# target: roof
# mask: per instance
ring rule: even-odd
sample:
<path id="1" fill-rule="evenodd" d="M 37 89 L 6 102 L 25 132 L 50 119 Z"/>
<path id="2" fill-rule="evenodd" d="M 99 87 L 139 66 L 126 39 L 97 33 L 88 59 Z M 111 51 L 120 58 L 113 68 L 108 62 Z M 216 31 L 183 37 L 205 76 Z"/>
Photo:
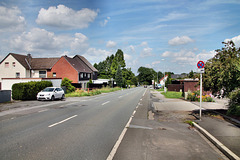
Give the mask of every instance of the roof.
<path id="1" fill-rule="evenodd" d="M 32 58 L 31 63 L 31 68 L 34 69 L 51 69 L 53 66 L 60 58 Z"/>
<path id="2" fill-rule="evenodd" d="M 26 60 L 27 56 L 26 55 L 22 55 L 13 53 L 9 53 L 1 62 L 1 63 L 10 55 L 12 55 L 24 68 L 29 69 L 30 69 L 30 67 L 27 62 Z"/>
<path id="3" fill-rule="evenodd" d="M 85 57 L 78 55 L 77 55 L 72 58 L 74 59 L 79 59 L 88 67 L 94 72 L 98 72 L 98 70 L 93 66 L 92 65 Z"/>
<path id="4" fill-rule="evenodd" d="M 79 72 L 91 73 L 92 71 L 93 70 L 89 70 L 91 69 L 85 65 L 85 64 L 80 61 L 79 61 L 76 59 L 65 56 L 63 56 L 75 69 Z"/>

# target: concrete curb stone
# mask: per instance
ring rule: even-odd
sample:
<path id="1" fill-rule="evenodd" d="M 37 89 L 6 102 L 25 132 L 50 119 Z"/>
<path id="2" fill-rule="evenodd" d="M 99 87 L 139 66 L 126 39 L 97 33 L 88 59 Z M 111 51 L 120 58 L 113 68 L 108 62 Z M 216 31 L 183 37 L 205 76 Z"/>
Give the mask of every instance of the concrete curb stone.
<path id="1" fill-rule="evenodd" d="M 195 127 L 209 140 L 221 151 L 230 159 L 233 160 L 240 160 L 240 158 L 230 150 L 224 145 L 213 136 L 208 132 L 200 126 L 194 122 L 193 121 L 194 127 Z"/>

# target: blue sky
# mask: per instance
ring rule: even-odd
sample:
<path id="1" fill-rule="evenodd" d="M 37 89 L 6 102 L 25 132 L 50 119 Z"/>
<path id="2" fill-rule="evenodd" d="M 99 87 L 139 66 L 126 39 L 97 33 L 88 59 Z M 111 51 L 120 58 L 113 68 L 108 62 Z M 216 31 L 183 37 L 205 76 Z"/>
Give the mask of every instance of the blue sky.
<path id="1" fill-rule="evenodd" d="M 85 56 L 92 64 L 105 60 L 107 56 L 116 53 L 117 49 L 121 49 L 124 53 L 125 59 L 128 67 L 137 75 L 137 69 L 141 66 L 153 68 L 157 71 L 170 71 L 176 73 L 188 73 L 192 70 L 196 72 L 197 68 L 196 64 L 200 60 L 206 61 L 214 56 L 215 50 L 223 47 L 222 42 L 231 39 L 235 42 L 237 47 L 240 47 L 240 0 L 129 0 L 123 0 L 119 1 L 107 0 L 4 0 L 0 0 L 0 60 L 4 58 L 8 53 L 15 53 L 24 54 L 31 53 L 33 57 L 59 57 L 63 55 L 73 56 L 77 54 Z"/>

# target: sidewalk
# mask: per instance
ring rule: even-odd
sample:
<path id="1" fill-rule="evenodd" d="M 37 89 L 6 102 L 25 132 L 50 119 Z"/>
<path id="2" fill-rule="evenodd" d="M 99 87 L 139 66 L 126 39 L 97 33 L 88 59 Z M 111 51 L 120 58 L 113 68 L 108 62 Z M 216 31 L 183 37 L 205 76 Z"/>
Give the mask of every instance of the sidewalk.
<path id="1" fill-rule="evenodd" d="M 180 160 L 191 159 L 209 159 L 213 160 L 226 159 L 218 150 L 214 150 L 199 134 L 200 133 L 193 129 L 188 129 L 189 125 L 183 122 L 184 119 L 192 118 L 184 108 L 184 104 L 187 104 L 189 108 L 196 108 L 196 106 L 192 104 L 192 105 L 185 102 L 180 104 L 178 100 L 172 100 L 166 99 L 160 94 L 156 94 L 150 99 L 150 94 L 151 93 L 147 92 L 140 102 L 140 104 L 128 129 L 114 157 L 115 160 L 143 160 L 176 159 Z M 165 104 L 162 109 L 160 104 L 157 109 L 159 109 L 158 114 L 154 116 L 155 120 L 151 120 L 149 117 L 149 110 L 153 108 L 151 101 L 154 101 L 155 104 L 160 103 Z M 163 103 L 168 103 L 168 107 L 166 104 Z"/>

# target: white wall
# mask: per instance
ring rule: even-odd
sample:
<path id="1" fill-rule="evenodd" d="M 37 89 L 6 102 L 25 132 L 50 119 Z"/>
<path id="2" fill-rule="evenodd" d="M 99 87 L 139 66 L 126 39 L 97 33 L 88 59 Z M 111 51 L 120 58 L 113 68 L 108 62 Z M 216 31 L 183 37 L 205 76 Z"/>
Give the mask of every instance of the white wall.
<path id="1" fill-rule="evenodd" d="M 0 65 L 0 83 L 2 78 L 16 78 L 16 73 L 19 72 L 20 74 L 20 78 L 28 78 L 27 75 L 27 74 L 29 71 L 24 68 L 12 55 L 9 55 Z M 9 62 L 9 67 L 7 68 L 5 68 L 5 62 Z M 12 63 L 15 62 L 15 68 Z M 29 73 L 28 76 L 30 76 Z"/>
<path id="2" fill-rule="evenodd" d="M 60 87 L 61 85 L 62 79 L 50 79 L 34 78 L 21 78 L 19 79 L 3 79 L 2 82 L 2 90 L 12 90 L 12 85 L 16 83 L 20 83 L 34 81 L 51 81 L 53 83 L 53 87 Z"/>

